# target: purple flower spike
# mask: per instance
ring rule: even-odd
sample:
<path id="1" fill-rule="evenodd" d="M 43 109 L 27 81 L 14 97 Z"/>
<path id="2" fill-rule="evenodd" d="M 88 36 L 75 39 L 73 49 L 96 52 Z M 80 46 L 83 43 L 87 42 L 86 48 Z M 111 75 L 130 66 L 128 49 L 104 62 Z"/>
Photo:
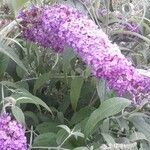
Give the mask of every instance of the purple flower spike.
<path id="1" fill-rule="evenodd" d="M 18 123 L 14 120 L 12 120 L 10 116 L 8 114 L 4 113 L 5 114 L 1 114 L 0 119 L 0 150 L 27 150 L 27 141 L 25 135 L 25 131 L 22 126 L 22 125 Z"/>
<path id="2" fill-rule="evenodd" d="M 54 51 L 59 52 L 63 51 L 64 46 L 68 46 L 72 47 L 74 51 L 91 69 L 93 74 L 99 79 L 103 79 L 107 81 L 109 88 L 114 90 L 119 96 L 128 97 L 132 99 L 134 104 L 141 105 L 145 104 L 148 100 L 150 93 L 150 78 L 140 74 L 130 61 L 129 62 L 121 52 L 118 46 L 114 44 L 112 44 L 107 35 L 92 21 L 75 9 L 64 5 L 55 5 L 50 7 L 38 8 L 33 8 L 29 10 L 22 12 L 22 24 L 24 27 L 22 30 L 25 38 L 38 44 L 42 46 L 47 47 L 54 49 Z"/>

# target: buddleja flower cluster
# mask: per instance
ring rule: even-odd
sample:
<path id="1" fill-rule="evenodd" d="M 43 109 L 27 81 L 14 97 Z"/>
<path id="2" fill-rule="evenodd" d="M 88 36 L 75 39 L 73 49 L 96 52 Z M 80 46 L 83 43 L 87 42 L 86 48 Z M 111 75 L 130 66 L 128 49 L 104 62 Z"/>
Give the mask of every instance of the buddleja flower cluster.
<path id="1" fill-rule="evenodd" d="M 133 67 L 131 62 L 126 59 L 124 55 L 122 55 L 120 50 L 117 45 L 111 43 L 106 34 L 91 20 L 75 9 L 71 7 L 63 5 L 53 5 L 53 6 L 37 8 L 38 7 L 31 7 L 30 9 L 22 11 L 19 17 L 22 19 L 21 25 L 23 26 L 22 30 L 24 38 L 31 41 L 35 42 L 42 46 L 50 48 L 57 52 L 62 52 L 65 46 L 71 47 L 78 56 L 91 68 L 92 72 L 98 79 L 102 79 L 106 80 L 108 85 L 110 89 L 112 89 L 120 96 L 132 98 L 134 104 L 142 104 L 146 102 L 147 98 L 150 94 L 150 80 L 149 78 L 139 74 L 137 70 Z"/>
<path id="2" fill-rule="evenodd" d="M 18 123 L 14 120 L 12 120 L 9 114 L 8 114 L 5 113 L 0 116 L 0 150 L 27 150 L 27 141 L 25 136 L 25 132 L 21 124 Z"/>

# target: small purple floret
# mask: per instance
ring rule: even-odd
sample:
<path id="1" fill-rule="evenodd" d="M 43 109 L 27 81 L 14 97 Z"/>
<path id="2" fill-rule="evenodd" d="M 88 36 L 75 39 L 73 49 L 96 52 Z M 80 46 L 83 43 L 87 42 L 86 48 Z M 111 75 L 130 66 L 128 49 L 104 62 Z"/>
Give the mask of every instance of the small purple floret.
<path id="1" fill-rule="evenodd" d="M 112 44 L 107 35 L 92 21 L 75 9 L 64 5 L 55 5 L 50 7 L 38 8 L 34 7 L 29 10 L 24 10 L 21 15 L 23 29 L 22 27 L 23 36 L 27 39 L 36 43 L 44 47 L 51 48 L 56 52 L 62 52 L 65 46 L 72 47 L 75 53 L 82 58 L 82 59 L 91 69 L 93 74 L 99 79 L 103 79 L 107 81 L 109 88 L 114 90 L 119 96 L 128 97 L 132 99 L 134 104 L 141 105 L 147 102 L 150 94 L 150 78 L 144 76 L 140 74 L 132 64 L 121 52 L 119 48 L 116 44 Z"/>
<path id="2" fill-rule="evenodd" d="M 25 130 L 23 129 L 22 125 L 17 122 L 16 120 L 12 120 L 10 115 L 9 115 L 5 113 L 3 113 L 2 115 L 1 113 L 0 120 L 0 150 L 27 150 L 27 140 L 25 136 Z"/>

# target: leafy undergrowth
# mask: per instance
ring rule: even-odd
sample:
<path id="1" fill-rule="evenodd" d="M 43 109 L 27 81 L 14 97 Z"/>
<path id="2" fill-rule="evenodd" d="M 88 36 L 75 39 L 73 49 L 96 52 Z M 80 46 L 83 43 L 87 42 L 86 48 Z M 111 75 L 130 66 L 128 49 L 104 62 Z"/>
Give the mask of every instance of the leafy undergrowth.
<path id="1" fill-rule="evenodd" d="M 149 66 L 150 60 L 150 0 L 133 0 L 128 2 L 127 0 L 110 0 L 106 1 L 94 0 L 36 0 L 22 0 L 4 1 L 0 3 L 0 12 L 1 16 L 0 21 L 0 93 L 1 104 L 0 107 L 2 113 L 7 112 L 20 123 L 25 127 L 26 131 L 25 135 L 27 139 L 28 149 L 47 150 L 139 150 L 150 150 L 150 107 L 148 102 L 142 105 L 136 105 L 128 94 L 123 97 L 119 97 L 116 92 L 108 86 L 106 81 L 95 77 L 91 72 L 91 69 L 73 52 L 72 48 L 66 46 L 63 53 L 55 53 L 51 48 L 44 48 L 35 43 L 25 40 L 22 36 L 22 25 L 17 17 L 21 9 L 29 8 L 32 5 L 39 7 L 46 5 L 52 5 L 55 3 L 61 3 L 74 7 L 85 14 L 99 26 L 108 36 L 112 43 L 116 43 L 123 54 L 132 62 L 134 67 L 138 69 L 144 75 L 150 78 Z M 1 148 L 1 150 L 5 150 L 8 148 Z M 150 97 L 148 95 L 148 101 Z"/>

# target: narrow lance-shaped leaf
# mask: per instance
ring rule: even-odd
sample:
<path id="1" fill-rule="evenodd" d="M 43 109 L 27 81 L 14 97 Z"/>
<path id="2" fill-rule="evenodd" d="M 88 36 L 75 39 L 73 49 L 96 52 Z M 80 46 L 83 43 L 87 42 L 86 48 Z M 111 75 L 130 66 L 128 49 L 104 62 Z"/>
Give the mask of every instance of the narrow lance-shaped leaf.
<path id="1" fill-rule="evenodd" d="M 76 78 L 72 80 L 71 85 L 70 97 L 72 106 L 75 111 L 77 106 L 77 105 L 80 94 L 84 79 L 82 78 Z"/>
<path id="2" fill-rule="evenodd" d="M 150 125 L 145 121 L 143 117 L 133 116 L 134 117 L 130 117 L 129 120 L 129 121 L 133 123 L 135 128 L 140 132 L 142 132 L 146 137 L 149 142 L 150 140 Z"/>
<path id="3" fill-rule="evenodd" d="M 71 60 L 75 57 L 74 53 L 71 51 L 73 50 L 71 50 L 67 48 L 66 48 L 63 53 L 62 58 L 63 56 L 63 69 L 65 73 L 68 73 L 71 69 L 71 65 L 70 64 Z"/>
<path id="4" fill-rule="evenodd" d="M 111 135 L 107 133 L 101 133 L 104 139 L 107 143 L 108 144 L 115 144 L 115 141 Z"/>
<path id="5" fill-rule="evenodd" d="M 71 132 L 70 128 L 68 126 L 64 125 L 59 125 L 57 126 L 65 130 L 69 133 Z"/>
<path id="6" fill-rule="evenodd" d="M 131 142 L 132 141 L 133 142 L 141 140 L 147 140 L 146 136 L 142 133 L 140 132 L 135 132 L 131 134 L 129 138 Z"/>
<path id="7" fill-rule="evenodd" d="M 17 89 L 16 92 L 16 94 L 13 94 L 13 97 L 16 99 L 17 103 L 17 104 L 30 103 L 37 105 L 40 105 L 46 109 L 50 112 L 52 113 L 51 109 L 50 109 L 46 103 L 39 98 L 33 95 L 26 90 L 24 89 Z"/>
<path id="8" fill-rule="evenodd" d="M 29 1 L 30 0 L 11 0 L 10 2 L 13 8 L 14 13 L 17 15 L 18 10 L 19 10 L 23 7 L 25 3 Z"/>
<path id="9" fill-rule="evenodd" d="M 35 138 L 33 142 L 33 146 L 56 146 L 56 134 L 52 132 L 47 132 L 49 133 L 44 133 L 39 135 Z"/>
<path id="10" fill-rule="evenodd" d="M 86 136 L 88 136 L 93 130 L 97 124 L 99 122 L 105 118 L 107 118 L 114 115 L 118 113 L 125 108 L 131 104 L 131 100 L 130 102 L 128 99 L 116 97 L 114 98 L 112 98 L 102 102 L 102 103 L 99 108 L 94 111 L 90 116 L 85 127 L 85 130 L 84 131 Z"/>
<path id="11" fill-rule="evenodd" d="M 1 43 L 0 46 L 0 53 L 2 53 L 6 55 L 10 58 L 17 63 L 17 65 L 21 67 L 23 70 L 27 72 L 27 70 L 23 63 L 22 62 L 19 58 L 18 56 L 14 51 L 14 50 L 9 47 L 4 45 Z"/>
<path id="12" fill-rule="evenodd" d="M 24 114 L 20 108 L 16 106 L 13 106 L 11 109 L 13 114 L 17 121 L 23 124 L 24 126 L 25 124 L 25 119 Z"/>
<path id="13" fill-rule="evenodd" d="M 7 67 L 9 60 L 9 59 L 6 55 L 2 54 L 0 54 L 0 77 L 3 75 Z"/>
<path id="14" fill-rule="evenodd" d="M 36 91 L 43 85 L 48 81 L 49 81 L 50 77 L 50 72 L 46 73 L 45 73 L 40 76 L 36 81 L 34 85 L 34 89 L 33 90 L 34 94 L 36 94 Z"/>
<path id="15" fill-rule="evenodd" d="M 96 86 L 98 95 L 101 101 L 105 100 L 106 96 L 106 84 L 104 80 L 99 80 L 101 81 L 98 81 Z"/>

